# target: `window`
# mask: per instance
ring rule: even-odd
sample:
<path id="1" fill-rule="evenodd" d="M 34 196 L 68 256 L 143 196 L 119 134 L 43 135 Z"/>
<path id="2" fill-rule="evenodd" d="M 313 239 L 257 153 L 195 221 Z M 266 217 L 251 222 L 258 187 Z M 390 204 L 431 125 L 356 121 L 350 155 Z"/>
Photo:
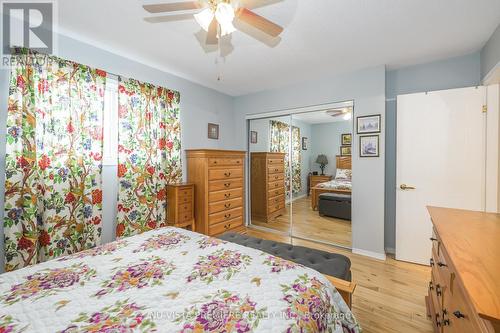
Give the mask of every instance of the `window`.
<path id="1" fill-rule="evenodd" d="M 118 81 L 116 77 L 108 75 L 106 83 L 106 88 L 104 106 L 103 133 L 103 165 L 114 166 L 112 165 L 117 165 L 118 161 Z"/>

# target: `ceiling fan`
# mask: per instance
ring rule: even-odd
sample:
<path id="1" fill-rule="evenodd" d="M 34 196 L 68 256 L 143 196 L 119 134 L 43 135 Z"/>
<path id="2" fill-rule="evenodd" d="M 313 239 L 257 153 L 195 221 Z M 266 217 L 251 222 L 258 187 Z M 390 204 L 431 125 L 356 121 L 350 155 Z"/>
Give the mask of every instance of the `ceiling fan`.
<path id="1" fill-rule="evenodd" d="M 352 117 L 352 107 L 344 107 L 346 108 L 342 108 L 327 110 L 326 113 L 327 114 L 332 117 L 336 118 L 338 117 L 342 117 L 343 120 L 350 120 Z"/>
<path id="2" fill-rule="evenodd" d="M 231 34 L 237 30 L 233 24 L 235 20 L 242 21 L 272 37 L 278 37 L 284 29 L 282 27 L 261 16 L 244 6 L 240 6 L 240 1 L 236 0 L 200 0 L 196 1 L 190 1 L 143 5 L 144 9 L 152 14 L 177 12 L 194 11 L 194 17 L 203 30 L 207 32 L 206 44 L 211 45 L 217 44 L 219 38 Z"/>

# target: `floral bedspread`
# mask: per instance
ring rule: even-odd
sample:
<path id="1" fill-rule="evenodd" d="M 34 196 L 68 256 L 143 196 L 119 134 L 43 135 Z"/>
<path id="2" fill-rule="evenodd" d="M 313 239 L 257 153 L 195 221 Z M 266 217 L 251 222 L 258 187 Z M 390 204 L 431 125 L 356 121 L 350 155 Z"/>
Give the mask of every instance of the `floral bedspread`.
<path id="1" fill-rule="evenodd" d="M 114 242 L 75 254 L 0 275 L 0 332 L 240 332 L 359 332 L 360 328 L 340 295 L 320 273 L 310 269 L 256 250 L 177 228 L 163 228 Z"/>
<path id="2" fill-rule="evenodd" d="M 318 184 L 317 187 L 329 189 L 340 190 L 352 190 L 352 184 L 351 180 L 345 179 L 333 179 L 333 180 L 326 182 Z"/>

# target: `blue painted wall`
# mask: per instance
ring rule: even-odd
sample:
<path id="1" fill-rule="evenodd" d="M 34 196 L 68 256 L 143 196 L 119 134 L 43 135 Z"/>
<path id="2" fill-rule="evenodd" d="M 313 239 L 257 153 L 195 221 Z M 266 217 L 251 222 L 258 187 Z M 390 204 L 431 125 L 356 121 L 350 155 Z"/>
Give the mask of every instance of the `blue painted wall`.
<path id="1" fill-rule="evenodd" d="M 484 79 L 487 74 L 496 66 L 500 66 L 500 23 L 495 31 L 481 51 L 481 78 Z"/>

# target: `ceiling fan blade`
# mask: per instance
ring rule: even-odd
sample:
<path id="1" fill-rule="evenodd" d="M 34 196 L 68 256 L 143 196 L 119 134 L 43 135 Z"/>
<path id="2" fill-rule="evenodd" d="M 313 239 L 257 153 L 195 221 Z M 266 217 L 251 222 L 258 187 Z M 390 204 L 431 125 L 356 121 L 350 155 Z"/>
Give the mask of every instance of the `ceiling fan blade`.
<path id="1" fill-rule="evenodd" d="M 209 29 L 207 34 L 207 38 L 206 43 L 209 45 L 217 44 L 218 42 L 217 37 L 217 33 L 218 23 L 215 17 L 214 18 L 210 24 Z"/>
<path id="2" fill-rule="evenodd" d="M 276 37 L 283 31 L 282 27 L 251 11 L 245 8 L 240 8 L 237 12 L 236 16 L 242 21 L 258 29 L 271 36 Z"/>
<path id="3" fill-rule="evenodd" d="M 185 2 L 178 2 L 158 4 L 144 5 L 143 6 L 144 9 L 150 13 L 157 13 L 177 11 L 192 10 L 200 8 L 200 6 L 199 2 L 195 1 L 189 1 Z"/>

